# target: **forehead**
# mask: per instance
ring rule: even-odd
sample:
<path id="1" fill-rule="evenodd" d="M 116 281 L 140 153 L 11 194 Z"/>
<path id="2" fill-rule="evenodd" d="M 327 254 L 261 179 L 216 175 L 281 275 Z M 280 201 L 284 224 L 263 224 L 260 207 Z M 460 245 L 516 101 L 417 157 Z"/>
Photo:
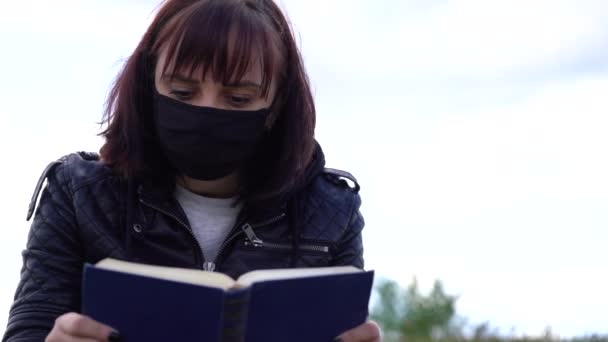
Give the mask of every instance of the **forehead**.
<path id="1" fill-rule="evenodd" d="M 250 78 L 260 84 L 264 95 L 268 95 L 271 84 L 283 74 L 285 68 L 283 55 L 284 49 L 280 35 L 266 20 L 242 7 L 229 8 L 230 1 L 212 2 L 219 7 L 204 7 L 210 2 L 199 2 L 188 8 L 188 12 L 178 14 L 162 27 L 151 51 L 157 61 L 156 72 L 165 75 L 179 74 L 191 78 L 210 78 L 219 83 L 228 84 Z"/>
<path id="2" fill-rule="evenodd" d="M 175 53 L 171 57 L 167 45 L 160 50 L 154 72 L 160 76 L 168 76 L 170 77 L 175 75 L 186 76 L 190 78 L 202 80 L 209 76 L 217 82 L 223 81 L 227 77 L 222 77 L 225 73 L 218 70 L 214 70 L 214 62 L 209 65 L 205 64 L 205 61 L 198 61 L 194 60 L 186 62 L 184 61 L 179 65 Z M 257 83 L 261 83 L 264 76 L 262 60 L 258 53 L 254 52 L 249 57 L 245 70 L 237 74 L 236 72 L 225 74 L 230 74 L 229 81 L 233 82 L 243 80 L 254 81 Z M 270 79 L 274 78 L 275 71 Z"/>

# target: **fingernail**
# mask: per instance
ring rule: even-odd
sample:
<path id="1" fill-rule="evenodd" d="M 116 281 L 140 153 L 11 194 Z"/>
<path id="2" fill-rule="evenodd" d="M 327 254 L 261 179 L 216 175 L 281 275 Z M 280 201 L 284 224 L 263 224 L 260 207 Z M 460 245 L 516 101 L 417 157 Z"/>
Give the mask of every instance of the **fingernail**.
<path id="1" fill-rule="evenodd" d="M 108 339 L 108 341 L 113 342 L 120 342 L 122 340 L 121 336 L 118 332 L 114 331 L 113 331 L 109 334 Z"/>

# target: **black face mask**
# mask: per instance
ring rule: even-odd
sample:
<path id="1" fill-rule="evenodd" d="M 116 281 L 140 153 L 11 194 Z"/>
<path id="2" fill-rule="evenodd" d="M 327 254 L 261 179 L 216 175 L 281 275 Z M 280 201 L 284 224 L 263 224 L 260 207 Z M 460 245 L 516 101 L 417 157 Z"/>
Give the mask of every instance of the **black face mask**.
<path id="1" fill-rule="evenodd" d="M 265 133 L 265 121 L 270 112 L 267 108 L 254 111 L 234 110 L 228 110 L 190 105 L 160 94 L 154 90 L 154 119 L 158 137 L 166 156 L 172 164 L 174 168 L 185 175 L 198 180 L 212 180 L 221 178 L 228 175 L 245 165 L 252 158 L 256 148 Z"/>

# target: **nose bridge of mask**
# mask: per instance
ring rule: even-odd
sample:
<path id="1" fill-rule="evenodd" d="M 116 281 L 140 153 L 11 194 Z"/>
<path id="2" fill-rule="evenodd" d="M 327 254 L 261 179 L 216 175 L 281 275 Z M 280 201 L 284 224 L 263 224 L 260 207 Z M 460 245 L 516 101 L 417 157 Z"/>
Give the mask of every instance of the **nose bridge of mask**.
<path id="1" fill-rule="evenodd" d="M 226 110 L 209 107 L 203 107 L 191 106 L 196 109 L 185 115 L 190 116 L 189 120 L 189 127 L 182 127 L 185 129 L 189 129 L 191 133 L 202 134 L 214 137 L 218 140 L 229 142 L 247 140 L 260 135 L 264 130 L 268 110 L 265 109 L 256 111 L 244 111 Z M 183 113 L 176 115 L 184 115 Z"/>
<path id="2" fill-rule="evenodd" d="M 183 131 L 197 131 L 214 135 L 220 136 L 226 132 L 223 131 L 227 129 L 239 134 L 248 135 L 248 129 L 252 128 L 256 131 L 260 129 L 260 125 L 264 125 L 267 117 L 271 111 L 267 108 L 263 108 L 258 110 L 238 110 L 222 109 L 213 107 L 197 106 L 182 102 L 157 93 L 155 97 L 155 115 L 157 120 L 157 124 L 164 126 L 169 129 Z"/>

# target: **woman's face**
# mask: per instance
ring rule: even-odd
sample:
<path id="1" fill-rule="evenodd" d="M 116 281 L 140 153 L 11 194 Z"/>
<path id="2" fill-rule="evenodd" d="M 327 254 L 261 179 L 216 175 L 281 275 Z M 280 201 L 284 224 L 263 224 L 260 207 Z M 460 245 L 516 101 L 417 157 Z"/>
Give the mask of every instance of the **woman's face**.
<path id="1" fill-rule="evenodd" d="M 225 84 L 214 82 L 209 71 L 202 82 L 195 72 L 193 76 L 182 75 L 177 68 L 174 75 L 161 73 L 163 68 L 167 54 L 166 49 L 162 49 L 155 70 L 155 84 L 157 91 L 161 94 L 194 106 L 214 107 L 221 109 L 246 110 L 256 110 L 270 107 L 276 94 L 276 81 L 272 79 L 268 96 L 264 96 L 262 89 L 262 74 L 261 67 L 256 63 L 252 63 L 252 67 L 239 82 L 232 84 Z M 166 72 L 170 72 L 174 69 L 170 64 Z"/>

